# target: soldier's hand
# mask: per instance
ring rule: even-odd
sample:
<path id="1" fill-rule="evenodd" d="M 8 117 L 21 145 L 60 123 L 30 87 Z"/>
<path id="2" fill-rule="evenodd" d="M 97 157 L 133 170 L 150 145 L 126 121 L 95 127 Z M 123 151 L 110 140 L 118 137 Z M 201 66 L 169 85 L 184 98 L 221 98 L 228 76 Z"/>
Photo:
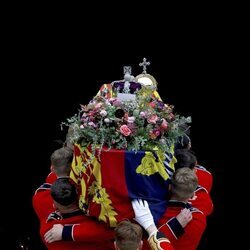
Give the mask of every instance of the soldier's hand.
<path id="1" fill-rule="evenodd" d="M 62 237 L 63 225 L 59 224 L 55 224 L 50 230 L 46 232 L 44 236 L 45 242 L 50 243 L 55 242 L 53 241 L 58 241 L 62 240 Z"/>

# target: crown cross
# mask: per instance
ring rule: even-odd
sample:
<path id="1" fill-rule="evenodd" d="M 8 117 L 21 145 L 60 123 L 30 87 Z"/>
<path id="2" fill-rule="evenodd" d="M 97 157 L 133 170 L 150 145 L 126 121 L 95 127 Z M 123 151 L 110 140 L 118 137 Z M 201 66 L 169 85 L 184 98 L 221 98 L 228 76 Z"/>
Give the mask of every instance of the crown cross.
<path id="1" fill-rule="evenodd" d="M 132 66 L 125 66 L 124 65 L 123 70 L 124 75 L 127 74 L 131 75 L 132 70 L 131 67 Z"/>
<path id="2" fill-rule="evenodd" d="M 149 61 L 148 63 L 146 58 L 143 58 L 143 62 L 138 64 L 140 65 L 138 66 L 143 67 L 143 74 L 144 74 L 148 73 L 146 71 L 148 65 L 149 67 L 150 63 Z"/>

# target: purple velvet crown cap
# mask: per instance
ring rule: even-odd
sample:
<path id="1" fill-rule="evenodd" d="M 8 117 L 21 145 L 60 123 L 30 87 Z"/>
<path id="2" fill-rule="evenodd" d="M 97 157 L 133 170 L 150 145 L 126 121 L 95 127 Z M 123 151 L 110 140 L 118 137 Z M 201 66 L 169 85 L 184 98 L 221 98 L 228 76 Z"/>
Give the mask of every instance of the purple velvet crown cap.
<path id="1" fill-rule="evenodd" d="M 128 83 L 130 83 L 129 90 L 130 88 L 130 93 L 133 94 L 137 91 L 139 91 L 142 87 L 142 85 L 138 82 L 136 82 L 132 81 Z M 120 90 L 118 91 L 121 93 L 122 93 L 124 88 L 125 81 L 116 81 L 118 82 L 114 82 L 113 87 L 114 91 Z"/>

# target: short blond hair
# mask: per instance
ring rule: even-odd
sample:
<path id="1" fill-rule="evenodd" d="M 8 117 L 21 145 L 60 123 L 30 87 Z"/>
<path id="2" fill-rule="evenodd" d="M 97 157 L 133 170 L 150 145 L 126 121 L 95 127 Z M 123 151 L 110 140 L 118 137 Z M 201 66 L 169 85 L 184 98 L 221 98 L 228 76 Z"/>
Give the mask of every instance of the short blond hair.
<path id="1" fill-rule="evenodd" d="M 115 238 L 116 246 L 121 250 L 135 250 L 139 248 L 142 238 L 142 236 L 143 232 L 141 227 L 137 224 L 133 223 L 128 220 L 124 220 L 119 223 L 115 229 Z"/>
<path id="2" fill-rule="evenodd" d="M 192 197 L 198 185 L 198 180 L 196 175 L 192 169 L 188 168 L 180 168 L 175 171 L 172 177 L 171 191 L 173 195 L 174 195 L 180 199 L 181 200 L 188 199 Z"/>
<path id="3" fill-rule="evenodd" d="M 52 166 L 53 164 L 55 174 L 59 177 L 60 176 L 69 176 L 71 170 L 71 166 L 73 158 L 73 150 L 67 147 L 63 147 L 56 150 L 52 153 L 50 158 L 51 162 Z"/>

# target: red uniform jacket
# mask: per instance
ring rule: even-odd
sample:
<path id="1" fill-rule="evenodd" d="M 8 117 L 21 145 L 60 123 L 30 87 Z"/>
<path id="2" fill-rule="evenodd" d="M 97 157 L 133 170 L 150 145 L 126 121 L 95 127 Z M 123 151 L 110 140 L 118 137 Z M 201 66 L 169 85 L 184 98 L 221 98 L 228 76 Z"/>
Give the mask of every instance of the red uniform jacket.
<path id="1" fill-rule="evenodd" d="M 34 209 L 40 221 L 40 231 L 41 239 L 44 240 L 44 234 L 55 224 L 60 224 L 65 225 L 63 232 L 63 239 L 68 241 L 58 241 L 54 243 L 47 244 L 48 249 L 81 249 L 88 249 L 92 250 L 103 249 L 113 249 L 113 240 L 114 234 L 113 229 L 108 228 L 104 223 L 101 223 L 92 218 L 84 215 L 81 210 L 80 214 L 71 214 L 64 216 L 70 218 L 59 218 L 60 220 L 47 221 L 48 216 L 55 211 L 52 198 L 50 194 L 50 190 L 51 184 L 45 183 L 38 188 L 35 193 L 32 200 Z M 79 236 L 82 242 L 76 243 L 75 240 L 79 240 Z M 78 224 L 81 223 L 81 226 Z M 76 224 L 73 226 L 71 225 Z"/>
<path id="2" fill-rule="evenodd" d="M 211 198 L 207 190 L 201 186 L 198 186 L 198 187 L 195 192 L 195 194 L 193 198 L 189 200 L 189 202 L 192 206 L 193 207 L 198 209 L 203 212 L 204 215 L 207 216 L 211 214 L 213 210 L 213 203 Z"/>
<path id="3" fill-rule="evenodd" d="M 46 182 L 39 187 L 35 192 L 33 196 L 32 201 L 33 207 L 40 221 L 45 218 L 47 218 L 49 214 L 55 210 L 53 203 L 52 196 L 51 198 L 50 191 L 51 185 L 57 178 L 56 174 L 54 172 L 50 172 L 48 176 L 46 178 Z"/>
<path id="4" fill-rule="evenodd" d="M 84 222 L 77 225 L 65 225 L 63 230 L 63 239 L 67 239 L 67 237 L 69 237 L 68 239 L 76 241 L 86 241 L 86 223 Z M 181 236 L 184 232 L 184 231 L 182 227 L 176 218 L 175 217 L 170 219 L 167 223 L 167 225 L 169 229 L 169 232 L 168 239 L 171 234 L 171 238 L 177 238 Z M 163 234 L 159 235 L 163 237 L 159 238 L 156 238 L 161 240 L 157 241 L 155 237 L 154 239 L 156 243 L 164 249 L 169 249 L 169 250 L 173 249 L 170 243 L 166 242 L 164 238 Z M 145 250 L 151 250 L 151 247 L 149 246 L 148 237 L 146 234 L 143 238 L 143 245 L 142 249 Z M 92 225 L 92 230 L 96 230 L 95 231 L 96 233 L 96 237 L 100 237 L 98 235 L 101 229 L 102 230 L 104 229 L 99 228 L 99 224 L 103 227 L 102 223 L 100 221 L 98 226 L 98 224 L 97 224 L 95 229 L 94 229 Z M 65 237 L 65 233 L 64 232 L 66 232 L 68 236 Z M 105 222 L 104 225 L 106 226 Z"/>
<path id="5" fill-rule="evenodd" d="M 57 179 L 57 177 L 54 172 L 50 172 L 48 176 L 46 178 L 46 182 L 39 187 L 35 192 L 33 196 L 32 201 L 33 207 L 40 221 L 45 218 L 47 218 L 49 214 L 55 210 L 55 209 L 53 205 L 53 201 L 51 196 L 50 193 L 51 184 Z"/>
<path id="6" fill-rule="evenodd" d="M 113 244 L 114 233 L 112 229 L 107 228 L 104 223 L 99 223 L 91 218 L 83 214 L 84 213 L 80 210 L 72 213 L 64 214 L 62 218 L 57 219 L 48 221 L 44 220 L 41 223 L 40 234 L 44 240 L 44 235 L 48 230 L 52 228 L 54 224 L 60 224 L 69 226 L 73 224 L 82 223 L 82 225 L 85 225 L 84 231 L 81 232 L 81 237 L 85 236 L 85 241 L 79 242 L 73 240 L 69 234 L 67 241 L 57 241 L 49 244 L 44 242 L 49 250 L 72 250 L 70 249 L 79 250 L 86 249 L 90 250 L 107 249 L 114 249 Z M 74 227 L 78 227 L 75 224 Z"/>
<path id="7" fill-rule="evenodd" d="M 46 183 L 48 183 L 52 184 L 56 181 L 57 177 L 55 173 L 54 172 L 50 172 L 46 179 Z"/>
<path id="8" fill-rule="evenodd" d="M 163 232 L 167 237 L 170 241 L 175 250 L 194 250 L 197 248 L 203 233 L 206 227 L 206 218 L 204 214 L 200 211 L 197 209 L 190 207 L 190 205 L 186 203 L 177 201 L 170 200 L 168 206 L 168 207 L 165 213 L 158 223 L 159 227 L 159 231 Z M 169 227 L 166 223 L 179 213 L 184 207 L 189 207 L 189 208 L 192 212 L 192 219 L 187 225 L 185 228 L 185 233 L 182 235 L 177 239 L 177 237 L 173 237 L 173 233 L 172 233 L 170 228 Z"/>
<path id="9" fill-rule="evenodd" d="M 193 169 L 195 169 L 197 177 L 198 177 L 198 181 L 199 185 L 205 188 L 208 192 L 209 194 L 211 191 L 212 186 L 213 182 L 213 177 L 211 173 L 202 166 L 198 165 Z"/>
<path id="10" fill-rule="evenodd" d="M 33 196 L 32 201 L 33 207 L 40 221 L 47 218 L 49 214 L 55 210 L 55 209 L 53 205 L 53 201 L 51 196 L 50 193 L 51 184 L 47 183 L 45 183 L 42 185 L 36 190 L 34 195 Z"/>

